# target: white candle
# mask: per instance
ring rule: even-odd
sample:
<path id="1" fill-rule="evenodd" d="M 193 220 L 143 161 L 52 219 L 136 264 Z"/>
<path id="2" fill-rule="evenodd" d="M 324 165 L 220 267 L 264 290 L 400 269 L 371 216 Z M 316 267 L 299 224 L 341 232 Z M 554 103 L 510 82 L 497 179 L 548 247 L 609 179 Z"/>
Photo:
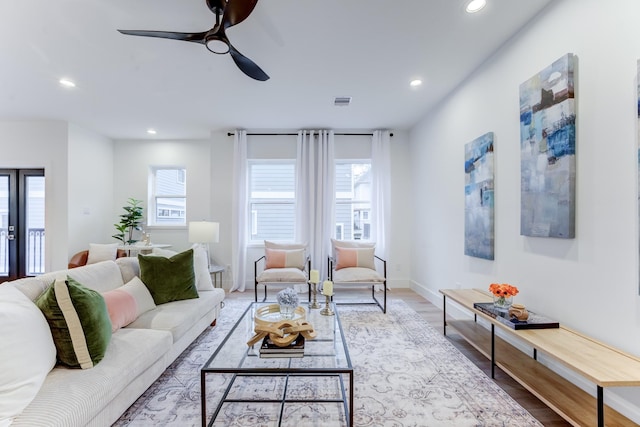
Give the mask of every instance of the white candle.
<path id="1" fill-rule="evenodd" d="M 333 282 L 328 280 L 325 280 L 323 284 L 323 288 L 322 292 L 324 295 L 331 296 L 333 293 Z"/>
<path id="2" fill-rule="evenodd" d="M 310 282 L 313 283 L 318 283 L 319 281 L 319 271 L 317 270 L 311 270 L 310 273 Z"/>

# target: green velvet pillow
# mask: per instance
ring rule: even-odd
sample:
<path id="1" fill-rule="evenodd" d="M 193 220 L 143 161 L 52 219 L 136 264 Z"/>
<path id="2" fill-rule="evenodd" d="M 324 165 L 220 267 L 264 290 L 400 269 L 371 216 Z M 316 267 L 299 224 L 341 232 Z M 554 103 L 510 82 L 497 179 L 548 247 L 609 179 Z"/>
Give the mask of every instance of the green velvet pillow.
<path id="1" fill-rule="evenodd" d="M 188 250 L 177 254 L 169 258 L 160 256 L 138 254 L 138 258 L 140 267 L 140 277 L 142 281 L 148 288 L 156 305 L 163 304 L 168 302 L 188 299 L 199 298 L 195 281 L 193 253 L 193 249 Z"/>
<path id="2" fill-rule="evenodd" d="M 60 279 L 55 280 L 35 302 L 43 313 L 50 327 L 56 349 L 59 362 L 70 367 L 86 369 L 91 368 L 103 359 L 112 334 L 112 328 L 105 301 L 101 294 L 84 286 L 68 276 L 67 281 Z"/>

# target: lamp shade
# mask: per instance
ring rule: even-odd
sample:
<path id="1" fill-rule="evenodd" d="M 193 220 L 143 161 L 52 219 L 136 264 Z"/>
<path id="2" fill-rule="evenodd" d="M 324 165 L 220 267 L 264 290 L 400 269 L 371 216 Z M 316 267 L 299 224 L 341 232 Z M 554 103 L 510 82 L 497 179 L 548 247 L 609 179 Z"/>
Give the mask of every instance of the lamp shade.
<path id="1" fill-rule="evenodd" d="M 189 226 L 188 230 L 189 234 L 188 238 L 190 243 L 200 243 L 219 242 L 219 222 L 201 221 L 193 221 L 189 222 Z"/>

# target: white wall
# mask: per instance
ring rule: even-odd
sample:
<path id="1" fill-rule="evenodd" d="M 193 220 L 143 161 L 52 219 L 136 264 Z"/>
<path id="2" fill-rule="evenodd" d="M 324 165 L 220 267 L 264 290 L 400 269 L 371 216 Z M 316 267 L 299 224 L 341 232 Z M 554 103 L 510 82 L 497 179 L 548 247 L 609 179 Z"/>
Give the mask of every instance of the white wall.
<path id="1" fill-rule="evenodd" d="M 115 233 L 113 225 L 115 221 L 112 214 L 114 207 L 114 144 L 112 140 L 75 125 L 70 125 L 68 140 L 68 213 L 69 257 L 79 251 L 88 249 L 88 243 L 112 243 L 116 241 L 110 237 Z"/>
<path id="2" fill-rule="evenodd" d="M 471 78 L 413 129 L 410 135 L 411 181 L 414 187 L 412 231 L 416 237 L 411 246 L 413 287 L 436 303 L 442 305 L 438 289 L 458 287 L 486 289 L 491 282 L 510 282 L 521 289 L 515 300 L 558 320 L 563 324 L 634 354 L 640 356 L 640 303 L 638 279 L 638 224 L 636 80 L 636 64 L 640 54 L 639 2 L 632 0 L 605 2 L 594 0 L 563 0 L 553 2 L 537 19 L 482 66 Z M 575 81 L 577 108 L 577 136 L 576 239 L 535 238 L 520 236 L 519 85 L 569 51 L 578 57 Z M 464 145 L 487 131 L 495 131 L 495 262 L 464 256 Z M 607 393 L 638 420 L 640 395 L 638 388 Z"/>
<path id="3" fill-rule="evenodd" d="M 166 166 L 185 167 L 187 171 L 187 221 L 218 220 L 211 210 L 211 140 L 154 141 L 144 140 L 119 140 L 115 142 L 114 163 L 114 203 L 112 207 L 112 224 L 117 223 L 124 206 L 129 198 L 142 199 L 146 218 L 148 205 L 148 177 L 151 166 Z M 151 235 L 152 243 L 164 243 L 172 245 L 172 250 L 180 251 L 189 248 L 187 225 L 180 227 L 144 227 Z M 109 237 L 116 232 L 113 226 Z"/>
<path id="4" fill-rule="evenodd" d="M 3 154 L 0 161 L 3 168 L 45 168 L 45 189 L 46 195 L 45 210 L 46 214 L 45 223 L 46 232 L 45 247 L 45 267 L 47 271 L 66 268 L 68 260 L 67 245 L 68 240 L 67 203 L 68 192 L 67 183 L 67 154 L 68 126 L 66 122 L 58 121 L 0 121 L 0 150 Z"/>

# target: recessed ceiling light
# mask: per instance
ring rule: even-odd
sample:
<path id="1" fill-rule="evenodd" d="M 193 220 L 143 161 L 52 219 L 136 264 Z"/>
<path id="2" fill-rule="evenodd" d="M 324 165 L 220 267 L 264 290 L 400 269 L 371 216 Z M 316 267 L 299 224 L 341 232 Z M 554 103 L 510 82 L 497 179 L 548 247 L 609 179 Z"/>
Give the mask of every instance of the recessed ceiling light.
<path id="1" fill-rule="evenodd" d="M 413 87 L 418 87 L 422 85 L 423 81 L 420 79 L 415 79 L 411 81 L 410 82 L 410 86 Z"/>
<path id="2" fill-rule="evenodd" d="M 485 7 L 486 5 L 486 0 L 471 0 L 467 5 L 465 10 L 469 13 L 474 13 L 479 11 Z"/>
<path id="3" fill-rule="evenodd" d="M 64 87 L 71 88 L 72 88 L 76 87 L 76 83 L 71 80 L 66 78 L 62 78 L 59 80 L 59 84 Z"/>
<path id="4" fill-rule="evenodd" d="M 155 129 L 149 128 L 148 130 L 147 128 L 147 133 L 151 135 L 155 135 L 157 133 Z"/>

